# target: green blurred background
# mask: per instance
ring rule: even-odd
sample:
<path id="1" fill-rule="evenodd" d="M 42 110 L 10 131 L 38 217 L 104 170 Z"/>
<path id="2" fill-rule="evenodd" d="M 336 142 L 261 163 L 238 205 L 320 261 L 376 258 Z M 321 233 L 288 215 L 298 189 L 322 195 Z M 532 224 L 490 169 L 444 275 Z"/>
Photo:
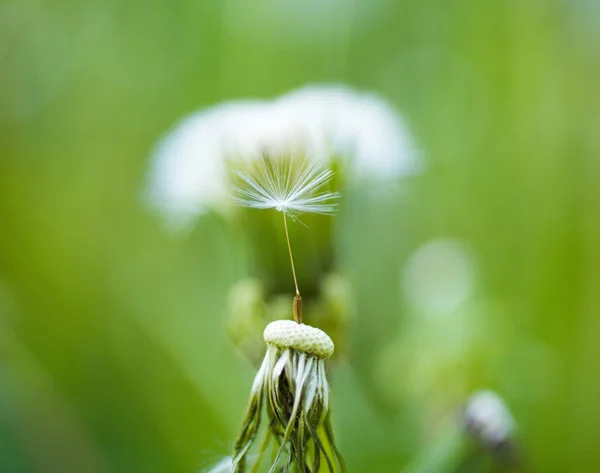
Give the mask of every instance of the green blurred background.
<path id="1" fill-rule="evenodd" d="M 245 274 L 239 258 L 244 243 L 219 216 L 206 216 L 186 235 L 174 236 L 140 203 L 150 151 L 158 138 L 181 117 L 199 108 L 235 98 L 272 97 L 311 82 L 337 82 L 381 94 L 402 111 L 422 151 L 426 168 L 394 202 L 347 197 L 335 222 L 337 263 L 352 279 L 358 314 L 349 326 L 350 353 L 331 376 L 335 429 L 351 472 L 397 472 L 426 449 L 430 431 L 435 431 L 436 408 L 446 413 L 468 390 L 489 387 L 500 392 L 516 417 L 526 472 L 600 472 L 600 160 L 600 3 L 590 0 L 447 1 L 333 0 L 114 1 L 0 2 L 0 472 L 62 472 L 195 472 L 227 454 L 239 426 L 254 370 L 227 338 L 223 317 L 229 285 Z M 424 242 L 447 238 L 467 246 L 476 261 L 474 290 L 455 315 L 418 326 L 400 284 L 402 269 Z M 456 364 L 441 369 L 427 394 L 411 387 L 415 358 L 432 365 L 447 336 L 458 341 L 462 355 Z M 452 388 L 456 376 L 463 380 L 455 393 Z"/>

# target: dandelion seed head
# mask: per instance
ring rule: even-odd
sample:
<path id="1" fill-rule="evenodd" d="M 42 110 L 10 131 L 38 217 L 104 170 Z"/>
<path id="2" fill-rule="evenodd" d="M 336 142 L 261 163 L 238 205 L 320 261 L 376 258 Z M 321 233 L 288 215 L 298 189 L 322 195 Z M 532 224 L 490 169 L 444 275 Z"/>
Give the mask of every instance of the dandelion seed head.
<path id="1" fill-rule="evenodd" d="M 482 390 L 474 393 L 469 399 L 466 404 L 463 416 L 466 427 L 486 444 L 492 447 L 496 446 L 508 440 L 512 434 L 515 427 L 513 417 L 502 399 L 495 392 L 487 390 Z"/>
<path id="2" fill-rule="evenodd" d="M 254 467 L 260 467 L 262 458 L 271 444 L 274 454 L 270 462 L 270 472 L 281 471 L 291 471 L 295 463 L 294 471 L 322 471 L 320 465 L 326 463 L 329 472 L 346 472 L 344 461 L 334 442 L 330 419 L 329 386 L 326 377 L 325 359 L 333 353 L 333 342 L 322 330 L 288 320 L 279 320 L 268 325 L 264 332 L 267 349 L 263 362 L 254 380 L 242 430 L 235 443 L 231 471 L 244 471 L 256 441 L 259 454 Z M 256 440 L 260 434 L 264 411 L 267 419 L 262 443 Z"/>
<path id="3" fill-rule="evenodd" d="M 335 212 L 337 205 L 335 201 L 339 197 L 339 193 L 329 191 L 328 186 L 334 174 L 331 169 L 321 167 L 317 161 L 308 159 L 297 160 L 293 158 L 280 158 L 276 159 L 263 157 L 250 172 L 236 172 L 242 184 L 234 187 L 235 194 L 234 199 L 238 205 L 259 209 L 274 209 L 295 219 L 299 214 L 306 213 L 330 215 Z"/>
<path id="4" fill-rule="evenodd" d="M 235 155 L 240 162 L 252 164 L 260 153 L 266 151 L 276 154 L 304 151 L 313 155 L 326 167 L 337 159 L 344 172 L 344 181 L 351 185 L 366 186 L 370 189 L 385 190 L 381 185 L 420 172 L 423 168 L 419 151 L 402 117 L 389 102 L 375 94 L 355 91 L 344 86 L 319 84 L 306 86 L 271 100 L 243 100 L 221 103 L 192 114 L 177 124 L 160 141 L 152 154 L 151 165 L 147 187 L 144 191 L 144 199 L 150 207 L 160 212 L 173 230 L 185 229 L 199 216 L 211 211 L 227 214 L 230 209 L 229 159 Z M 290 208 L 282 203 L 279 212 Z"/>

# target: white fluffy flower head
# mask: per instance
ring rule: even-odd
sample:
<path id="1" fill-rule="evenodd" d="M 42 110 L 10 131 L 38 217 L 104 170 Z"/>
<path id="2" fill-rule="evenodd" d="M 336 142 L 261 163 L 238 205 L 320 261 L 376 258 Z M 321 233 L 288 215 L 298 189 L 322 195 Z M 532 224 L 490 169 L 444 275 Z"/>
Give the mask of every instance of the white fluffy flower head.
<path id="1" fill-rule="evenodd" d="M 515 428 L 515 422 L 509 410 L 502 399 L 495 392 L 488 390 L 480 390 L 471 395 L 466 404 L 463 416 L 467 428 L 486 444 L 492 447 L 499 445 L 509 440 Z"/>
<path id="2" fill-rule="evenodd" d="M 331 214 L 335 211 L 337 203 L 333 201 L 339 197 L 339 193 L 327 191 L 327 186 L 333 176 L 331 169 L 321 167 L 318 161 L 307 159 L 298 160 L 291 158 L 277 158 L 263 157 L 254 168 L 253 173 L 238 172 L 236 173 L 246 186 L 236 186 L 234 199 L 239 205 L 259 209 L 274 209 L 294 218 L 300 213 Z"/>
<path id="3" fill-rule="evenodd" d="M 421 168 L 420 157 L 402 117 L 389 102 L 375 94 L 355 91 L 340 85 L 309 85 L 271 100 L 241 100 L 221 103 L 194 113 L 180 122 L 161 140 L 153 153 L 148 185 L 144 195 L 148 204 L 162 213 L 168 225 L 175 230 L 185 228 L 199 216 L 211 210 L 226 213 L 229 209 L 231 184 L 228 173 L 230 163 L 235 167 L 245 163 L 253 164 L 264 150 L 277 156 L 302 150 L 313 156 L 324 166 L 330 166 L 333 158 L 339 159 L 340 168 L 344 170 L 344 181 L 351 185 L 370 186 L 374 184 L 377 190 L 384 183 L 419 172 Z M 231 156 L 237 157 L 237 162 L 229 163 Z"/>

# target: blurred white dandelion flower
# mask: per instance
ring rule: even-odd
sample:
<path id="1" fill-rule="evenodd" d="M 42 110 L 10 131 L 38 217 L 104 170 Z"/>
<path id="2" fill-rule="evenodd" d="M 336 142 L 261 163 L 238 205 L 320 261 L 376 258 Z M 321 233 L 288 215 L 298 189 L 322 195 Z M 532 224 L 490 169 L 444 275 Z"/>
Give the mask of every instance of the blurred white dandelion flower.
<path id="1" fill-rule="evenodd" d="M 465 425 L 468 430 L 490 448 L 495 448 L 509 441 L 514 430 L 515 426 L 514 420 L 509 410 L 499 395 L 492 391 L 488 390 L 481 390 L 472 394 L 468 400 L 464 409 L 463 416 L 463 420 Z"/>
<path id="2" fill-rule="evenodd" d="M 300 162 L 298 169 L 293 169 L 295 162 L 290 159 L 281 159 L 275 160 L 263 157 L 253 173 L 236 172 L 247 187 L 235 187 L 235 201 L 240 205 L 260 209 L 274 209 L 294 218 L 300 213 L 331 214 L 335 211 L 337 205 L 333 200 L 339 197 L 339 193 L 322 190 L 332 178 L 334 172 L 330 169 L 322 168 L 316 160 L 304 160 Z"/>
<path id="3" fill-rule="evenodd" d="M 336 85 L 306 86 L 284 95 L 277 101 L 277 105 L 283 109 L 280 115 L 285 116 L 290 123 L 289 134 L 302 140 L 302 145 L 317 156 L 321 156 L 328 160 L 332 157 L 340 157 L 347 170 L 350 180 L 354 183 L 379 185 L 383 181 L 388 181 L 417 173 L 421 168 L 419 157 L 414 141 L 403 118 L 393 106 L 382 97 L 374 93 L 366 92 L 358 92 L 347 87 Z"/>
<path id="4" fill-rule="evenodd" d="M 149 180 L 145 196 L 151 206 L 161 211 L 169 225 L 176 228 L 188 225 L 198 216 L 210 210 L 225 212 L 231 199 L 228 161 L 251 163 L 263 154 L 288 155 L 301 152 L 319 159 L 322 165 L 329 166 L 334 159 L 339 160 L 350 183 L 374 183 L 377 187 L 383 181 L 392 181 L 420 170 L 418 154 L 402 118 L 388 102 L 374 94 L 357 92 L 341 85 L 309 86 L 293 91 L 274 100 L 244 100 L 224 103 L 193 114 L 179 123 L 161 140 L 153 153 Z"/>

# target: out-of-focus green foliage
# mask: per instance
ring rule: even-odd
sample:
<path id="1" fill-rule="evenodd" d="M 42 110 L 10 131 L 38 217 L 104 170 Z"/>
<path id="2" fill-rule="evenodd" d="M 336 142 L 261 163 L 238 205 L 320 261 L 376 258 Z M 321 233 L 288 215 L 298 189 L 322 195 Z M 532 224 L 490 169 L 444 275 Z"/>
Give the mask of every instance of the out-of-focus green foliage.
<path id="1" fill-rule="evenodd" d="M 350 354 L 331 375 L 333 420 L 338 442 L 351 472 L 397 472 L 425 452 L 440 420 L 471 391 L 485 386 L 500 392 L 514 413 L 526 472 L 586 472 L 600 470 L 600 379 L 597 366 L 600 355 L 600 94 L 600 7 L 594 1 L 315 1 L 129 1 L 38 2 L 26 0 L 0 3 L 0 471 L 52 473 L 194 472 L 228 454 L 240 423 L 254 369 L 235 350 L 224 329 L 228 288 L 244 275 L 242 238 L 219 217 L 207 215 L 186 235 L 172 236 L 141 202 L 152 144 L 179 118 L 197 108 L 234 98 L 274 96 L 310 82 L 340 82 L 381 93 L 403 112 L 421 148 L 426 172 L 410 180 L 395 199 L 373 201 L 348 192 L 335 222 L 337 264 L 352 281 L 357 316 L 350 324 Z M 475 289 L 453 317 L 422 323 L 401 289 L 400 274 L 415 250 L 430 240 L 447 238 L 467 243 L 476 261 Z"/>

